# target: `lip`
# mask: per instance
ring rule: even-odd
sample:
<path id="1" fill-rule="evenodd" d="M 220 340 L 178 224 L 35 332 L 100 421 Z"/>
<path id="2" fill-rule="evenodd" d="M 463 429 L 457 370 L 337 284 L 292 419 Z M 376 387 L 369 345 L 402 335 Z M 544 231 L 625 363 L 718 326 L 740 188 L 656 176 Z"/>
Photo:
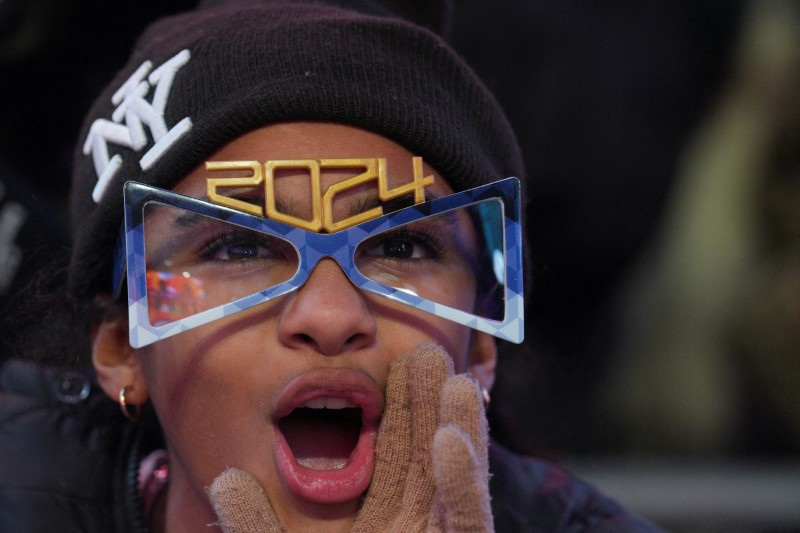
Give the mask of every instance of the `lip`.
<path id="1" fill-rule="evenodd" d="M 360 497 L 369 486 L 374 469 L 374 442 L 384 405 L 383 396 L 377 384 L 367 375 L 359 371 L 339 369 L 320 369 L 304 373 L 287 384 L 276 400 L 273 411 L 273 426 L 277 439 L 273 452 L 278 471 L 286 487 L 296 496 L 311 503 L 326 504 L 344 503 Z M 278 425 L 280 419 L 290 414 L 293 410 L 321 397 L 342 399 L 361 408 L 362 423 L 357 443 L 345 465 L 340 468 L 328 470 L 317 470 L 300 465 Z"/>

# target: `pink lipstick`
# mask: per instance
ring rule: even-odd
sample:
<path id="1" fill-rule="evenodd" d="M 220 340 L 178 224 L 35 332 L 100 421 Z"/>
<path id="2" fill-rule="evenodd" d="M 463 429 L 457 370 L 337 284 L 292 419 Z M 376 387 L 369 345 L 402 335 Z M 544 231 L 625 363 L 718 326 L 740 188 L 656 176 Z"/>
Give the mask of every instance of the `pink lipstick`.
<path id="1" fill-rule="evenodd" d="M 322 369 L 305 373 L 291 381 L 280 394 L 276 402 L 273 421 L 277 437 L 274 455 L 280 476 L 288 489 L 298 497 L 309 502 L 323 504 L 343 503 L 360 497 L 370 484 L 374 468 L 374 442 L 383 409 L 383 397 L 377 384 L 364 373 L 350 370 Z"/>

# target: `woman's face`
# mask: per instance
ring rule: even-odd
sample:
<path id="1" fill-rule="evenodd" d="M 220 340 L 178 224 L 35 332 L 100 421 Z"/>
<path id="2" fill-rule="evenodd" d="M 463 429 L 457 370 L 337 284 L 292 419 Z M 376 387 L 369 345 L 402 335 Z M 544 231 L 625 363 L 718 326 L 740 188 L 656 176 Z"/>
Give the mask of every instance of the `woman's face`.
<path id="1" fill-rule="evenodd" d="M 261 484 L 281 521 L 286 527 L 309 527 L 317 520 L 326 520 L 328 529 L 348 526 L 352 521 L 370 481 L 373 467 L 373 442 L 383 408 L 383 395 L 391 361 L 422 344 L 432 342 L 442 345 L 451 356 L 457 373 L 467 371 L 471 364 L 495 357 L 493 340 L 458 324 L 356 289 L 333 259 L 322 259 L 301 289 L 266 303 L 144 347 L 136 352 L 152 400 L 165 433 L 171 462 L 166 514 L 206 524 L 215 521 L 206 492 L 213 479 L 229 466 L 251 473 Z M 317 123 L 290 123 L 268 126 L 240 137 L 211 156 L 210 161 L 257 161 L 338 158 L 386 158 L 390 187 L 410 181 L 412 154 L 402 147 L 377 135 L 348 126 Z M 309 173 L 288 171 L 276 177 L 274 193 L 279 204 L 299 218 L 312 218 Z M 464 272 L 454 272 L 435 281 L 440 301 L 467 308 L 474 297 L 474 278 Z M 370 187 L 350 189 L 336 196 L 333 213 L 346 216 L 376 194 Z M 202 166 L 174 186 L 174 191 L 206 200 L 206 179 L 210 173 Z M 322 190 L 355 174 L 348 169 L 321 172 Z M 444 179 L 427 167 L 425 175 L 433 174 L 435 182 L 425 190 L 441 197 L 453 192 Z"/>

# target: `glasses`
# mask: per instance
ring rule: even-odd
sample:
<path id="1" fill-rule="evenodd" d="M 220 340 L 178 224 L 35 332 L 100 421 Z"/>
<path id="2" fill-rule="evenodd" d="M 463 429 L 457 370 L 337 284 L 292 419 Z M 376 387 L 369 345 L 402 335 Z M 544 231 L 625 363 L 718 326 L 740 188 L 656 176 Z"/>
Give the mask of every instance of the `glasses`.
<path id="1" fill-rule="evenodd" d="M 114 260 L 115 294 L 120 298 L 127 278 L 131 347 L 138 348 L 277 298 L 303 286 L 319 261 L 327 257 L 335 260 L 355 287 L 512 342 L 523 342 L 523 302 L 519 180 L 510 178 L 401 209 L 334 233 L 317 233 L 184 195 L 135 182 L 124 184 L 125 219 Z"/>

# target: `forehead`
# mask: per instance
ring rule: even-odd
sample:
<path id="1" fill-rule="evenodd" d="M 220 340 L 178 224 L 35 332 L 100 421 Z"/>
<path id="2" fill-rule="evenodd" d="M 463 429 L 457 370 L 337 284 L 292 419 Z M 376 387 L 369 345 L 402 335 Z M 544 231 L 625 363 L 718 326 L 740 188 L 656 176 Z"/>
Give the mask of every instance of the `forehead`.
<path id="1" fill-rule="evenodd" d="M 387 160 L 387 175 L 390 188 L 410 181 L 412 176 L 411 158 L 415 155 L 400 145 L 377 134 L 355 127 L 339 124 L 308 122 L 295 122 L 270 125 L 250 132 L 232 141 L 207 158 L 211 161 L 256 161 L 263 162 L 271 160 L 355 158 L 382 158 Z M 172 188 L 178 193 L 200 198 L 205 197 L 208 172 L 202 164 Z M 309 187 L 306 173 L 299 171 L 284 171 L 283 178 L 276 180 L 276 195 L 292 195 Z M 332 184 L 352 176 L 353 172 L 348 169 L 327 169 L 320 173 L 323 190 Z M 434 175 L 434 184 L 428 189 L 437 196 L 444 196 L 454 191 L 437 172 L 426 165 L 424 169 L 425 175 Z"/>

